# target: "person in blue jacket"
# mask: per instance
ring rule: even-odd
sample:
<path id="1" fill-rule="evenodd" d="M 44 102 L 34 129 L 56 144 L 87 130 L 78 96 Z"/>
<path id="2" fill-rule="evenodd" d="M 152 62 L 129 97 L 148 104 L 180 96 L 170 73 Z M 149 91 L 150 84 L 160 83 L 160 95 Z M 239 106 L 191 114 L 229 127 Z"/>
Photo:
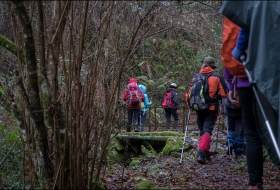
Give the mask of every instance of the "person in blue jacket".
<path id="1" fill-rule="evenodd" d="M 148 110 L 152 103 L 149 99 L 147 94 L 147 90 L 145 86 L 141 84 L 137 86 L 140 88 L 143 93 L 145 97 L 145 99 L 143 103 L 141 104 L 144 106 L 141 106 L 141 112 L 139 116 L 138 123 L 138 132 L 142 132 L 144 129 L 145 124 L 147 116 Z"/>

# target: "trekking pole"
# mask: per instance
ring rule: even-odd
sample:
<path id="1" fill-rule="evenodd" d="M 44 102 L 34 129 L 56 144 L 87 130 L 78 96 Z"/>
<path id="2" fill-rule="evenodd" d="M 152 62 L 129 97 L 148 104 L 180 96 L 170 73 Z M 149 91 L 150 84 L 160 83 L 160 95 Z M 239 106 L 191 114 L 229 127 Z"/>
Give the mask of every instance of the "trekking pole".
<path id="1" fill-rule="evenodd" d="M 246 68 L 245 71 L 246 73 L 253 91 L 256 99 L 261 111 L 261 113 L 265 121 L 265 124 L 269 132 L 270 137 L 271 139 L 276 152 L 279 160 L 280 160 L 280 152 L 279 148 L 277 144 L 277 142 L 274 135 L 269 122 L 263 108 L 259 97 L 257 93 L 257 88 L 256 83 L 252 80 L 250 75 Z M 244 55 L 243 54 L 240 58 L 241 62 L 242 60 L 243 65 L 245 65 L 245 61 L 246 59 Z"/>
<path id="2" fill-rule="evenodd" d="M 232 151 L 230 150 L 231 148 L 231 146 L 229 146 L 230 145 L 229 138 L 226 140 L 228 141 L 228 147 L 230 160 L 232 157 Z M 226 122 L 227 132 L 227 136 L 229 132 L 228 120 L 228 116 L 226 114 Z M 227 137 L 226 136 L 226 138 L 227 138 Z"/>
<path id="3" fill-rule="evenodd" d="M 218 126 L 216 138 L 216 148 L 217 150 L 218 137 L 219 130 L 220 122 L 221 115 L 220 114 L 218 121 Z"/>
<path id="4" fill-rule="evenodd" d="M 187 121 L 186 122 L 186 126 L 184 135 L 184 139 L 181 153 L 180 164 L 181 164 L 183 157 L 184 144 L 185 144 L 187 132 L 188 131 L 188 127 L 190 116 L 190 108 L 189 108 Z"/>
<path id="5" fill-rule="evenodd" d="M 227 136 L 229 132 L 229 125 L 228 114 L 228 110 L 226 106 L 226 101 L 228 100 L 224 99 L 223 100 L 223 112 L 226 117 L 226 126 L 227 130 L 226 135 L 228 145 L 229 156 L 230 159 L 232 159 L 232 153 L 231 146 L 229 146 L 230 145 L 230 141 L 228 137 L 227 139 Z"/>

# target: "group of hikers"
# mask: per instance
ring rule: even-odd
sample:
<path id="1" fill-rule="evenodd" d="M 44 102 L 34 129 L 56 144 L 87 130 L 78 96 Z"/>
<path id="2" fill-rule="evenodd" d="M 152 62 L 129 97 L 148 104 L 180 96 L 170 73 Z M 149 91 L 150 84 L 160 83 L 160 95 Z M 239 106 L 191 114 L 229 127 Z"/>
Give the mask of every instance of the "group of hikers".
<path id="1" fill-rule="evenodd" d="M 209 56 L 204 58 L 202 66 L 199 73 L 195 74 L 185 96 L 186 100 L 186 104 L 191 110 L 196 112 L 197 118 L 197 125 L 200 131 L 200 136 L 196 161 L 201 164 L 207 164 L 211 159 L 210 153 L 211 137 L 216 121 L 221 114 L 227 115 L 227 131 L 226 152 L 229 156 L 233 154 L 237 157 L 245 153 L 248 169 L 250 189 L 263 189 L 263 146 L 264 144 L 275 165 L 279 168 L 279 161 L 274 151 L 277 150 L 267 146 L 271 141 L 272 136 L 264 136 L 259 132 L 263 124 L 260 120 L 257 110 L 261 108 L 252 79 L 244 67 L 248 51 L 257 47 L 251 45 L 249 50 L 249 44 L 254 44 L 252 35 L 251 37 L 250 23 L 246 23 L 247 14 L 242 15 L 241 13 L 235 14 L 233 8 L 241 7 L 245 10 L 248 8 L 257 10 L 260 12 L 264 10 L 262 6 L 270 10 L 271 6 L 270 2 L 243 2 L 225 1 L 219 12 L 225 16 L 223 34 L 222 61 L 224 68 L 223 76 L 216 71 L 215 59 Z M 137 85 L 137 79 L 131 78 L 127 88 L 123 96 L 123 100 L 127 102 L 128 111 L 127 132 L 130 132 L 130 128 L 133 114 L 133 122 L 134 126 L 140 126 L 134 131 L 142 131 L 141 125 L 145 123 L 148 108 L 151 104 L 146 93 L 146 87 L 142 85 Z M 174 119 L 173 129 L 176 129 L 178 122 L 178 110 L 177 83 L 172 83 L 162 98 L 162 106 L 165 110 L 166 124 L 166 129 L 170 130 L 170 125 L 171 115 Z M 134 101 L 134 94 L 133 90 L 137 91 L 137 95 L 142 101 Z M 257 54 L 250 54 L 251 58 L 263 52 L 253 52 Z M 255 27 L 252 17 L 247 17 L 251 20 L 251 24 Z M 267 18 L 271 13 L 265 12 Z M 253 35 L 261 34 L 260 32 Z"/>
<path id="2" fill-rule="evenodd" d="M 136 78 L 130 78 L 129 82 L 121 99 L 126 102 L 128 116 L 127 114 L 126 132 L 131 132 L 131 126 L 134 126 L 134 132 L 141 132 L 144 130 L 144 126 L 146 121 L 148 110 L 152 103 L 149 99 L 147 92 L 147 87 L 142 84 L 138 84 Z M 165 113 L 166 123 L 166 130 L 170 130 L 171 118 L 172 115 L 174 119 L 173 130 L 176 130 L 179 121 L 178 110 L 178 96 L 176 91 L 177 87 L 177 83 L 171 83 L 169 88 L 167 90 L 162 99 L 162 103 L 161 104 L 164 109 Z"/>
<path id="3" fill-rule="evenodd" d="M 136 78 L 130 78 L 130 79 L 124 94 L 123 95 L 122 100 L 126 102 L 128 117 L 126 128 L 127 133 L 131 131 L 132 122 L 133 124 L 135 133 L 136 132 L 142 132 L 144 128 L 144 124 L 145 124 L 148 111 L 148 107 L 150 107 L 152 103 L 149 99 L 146 88 L 147 87 L 142 84 L 138 85 L 137 80 Z"/>
<path id="4" fill-rule="evenodd" d="M 196 112 L 197 118 L 197 124 L 200 131 L 200 137 L 199 149 L 197 157 L 197 161 L 202 164 L 206 164 L 206 160 L 210 160 L 210 154 L 209 152 L 212 132 L 214 128 L 218 116 L 222 114 L 227 115 L 227 140 L 226 144 L 227 148 L 226 153 L 231 156 L 234 151 L 236 157 L 239 155 L 244 154 L 244 129 L 240 105 L 232 104 L 228 95 L 228 87 L 229 85 L 219 73 L 215 71 L 216 67 L 214 57 L 206 57 L 203 61 L 202 69 L 193 78 L 190 86 L 185 96 L 187 105 L 190 109 Z M 132 125 L 134 128 L 134 132 L 143 132 L 148 110 L 152 103 L 149 99 L 147 93 L 147 88 L 142 84 L 138 84 L 136 78 L 130 78 L 129 82 L 122 98 L 125 103 L 126 101 L 128 117 L 126 125 L 126 131 L 130 133 Z M 172 116 L 174 120 L 172 130 L 176 130 L 179 121 L 178 110 L 178 95 L 176 91 L 177 87 L 177 83 L 171 83 L 162 98 L 161 105 L 164 108 L 166 121 L 166 130 L 170 130 L 171 116 Z M 200 97 L 202 88 L 205 92 L 204 97 Z M 207 99 L 208 103 L 204 104 L 201 99 Z M 223 101 L 223 109 L 220 107 Z"/>

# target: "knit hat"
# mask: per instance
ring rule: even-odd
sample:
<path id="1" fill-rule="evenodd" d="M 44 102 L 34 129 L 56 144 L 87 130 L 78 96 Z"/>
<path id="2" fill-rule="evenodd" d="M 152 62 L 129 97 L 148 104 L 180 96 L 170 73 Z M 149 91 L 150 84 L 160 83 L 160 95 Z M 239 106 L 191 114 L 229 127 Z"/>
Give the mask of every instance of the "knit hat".
<path id="1" fill-rule="evenodd" d="M 213 69 L 216 69 L 217 67 L 215 64 L 215 59 L 212 57 L 209 56 L 207 57 L 203 60 L 203 63 L 202 68 L 207 67 L 205 66 L 209 66 Z"/>
<path id="2" fill-rule="evenodd" d="M 129 83 L 136 82 L 137 84 L 137 79 L 135 78 L 130 78 Z"/>

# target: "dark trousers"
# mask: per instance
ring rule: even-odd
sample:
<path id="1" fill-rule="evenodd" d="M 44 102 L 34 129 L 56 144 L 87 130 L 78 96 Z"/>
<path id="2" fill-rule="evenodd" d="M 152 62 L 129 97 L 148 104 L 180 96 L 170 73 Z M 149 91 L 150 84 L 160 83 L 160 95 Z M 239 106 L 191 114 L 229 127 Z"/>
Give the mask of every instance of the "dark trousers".
<path id="1" fill-rule="evenodd" d="M 197 117 L 197 121 L 198 127 L 200 131 L 200 136 L 201 136 L 205 133 L 207 133 L 211 135 L 215 125 L 215 123 L 217 119 L 218 114 L 218 110 L 204 110 L 200 111 L 196 111 Z"/>
<path id="2" fill-rule="evenodd" d="M 242 108 L 243 119 L 245 127 L 246 149 L 246 156 L 248 168 L 249 180 L 249 185 L 257 185 L 257 183 L 262 183 L 263 167 L 263 158 L 262 145 L 263 145 L 260 137 L 257 131 L 256 113 L 256 101 L 251 87 L 248 87 L 244 88 L 239 88 L 238 91 L 240 104 Z"/>
<path id="3" fill-rule="evenodd" d="M 140 108 L 127 108 L 128 117 L 127 122 L 126 129 L 127 127 L 127 132 L 130 132 L 132 121 L 133 121 L 134 128 L 137 129 L 139 114 L 140 116 Z"/>
<path id="4" fill-rule="evenodd" d="M 176 127 L 178 123 L 179 119 L 177 111 L 177 109 L 169 108 L 165 108 L 166 125 L 166 129 L 170 129 L 171 118 L 171 114 L 173 116 L 174 120 L 173 129 L 176 129 Z"/>
<path id="5" fill-rule="evenodd" d="M 141 132 L 144 130 L 145 122 L 146 122 L 147 114 L 149 112 L 145 111 L 142 111 L 142 109 L 139 115 L 138 122 L 138 131 Z"/>
<path id="6" fill-rule="evenodd" d="M 244 135 L 244 126 L 242 118 L 242 115 L 234 116 L 227 115 L 229 116 L 227 116 L 228 118 L 228 130 L 231 131 L 235 131 L 236 135 L 243 137 Z"/>

